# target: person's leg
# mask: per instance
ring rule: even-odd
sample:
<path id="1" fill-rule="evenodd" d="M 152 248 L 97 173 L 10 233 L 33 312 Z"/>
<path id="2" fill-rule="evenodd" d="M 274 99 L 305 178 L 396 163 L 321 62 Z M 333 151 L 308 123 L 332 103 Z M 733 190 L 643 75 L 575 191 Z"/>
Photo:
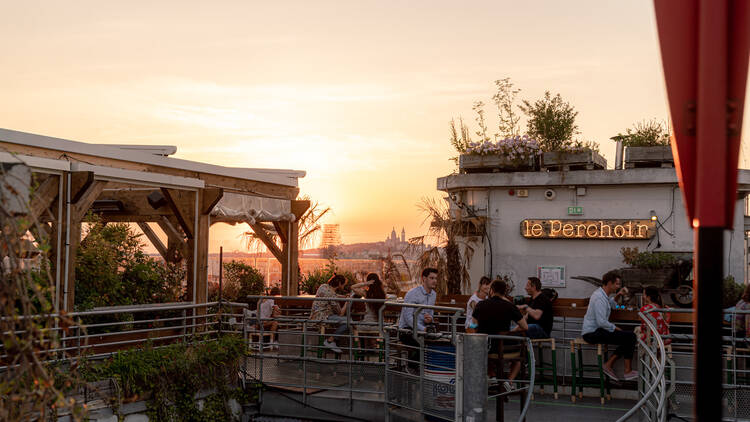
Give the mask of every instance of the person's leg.
<path id="1" fill-rule="evenodd" d="M 408 358 L 407 366 L 411 368 L 418 368 L 419 364 L 419 344 L 413 337 L 411 333 L 401 332 L 403 333 L 399 333 L 399 339 L 401 343 L 407 346 Z"/>
<path id="2" fill-rule="evenodd" d="M 611 344 L 615 344 L 618 346 L 614 353 L 616 355 L 624 358 L 624 369 L 625 373 L 632 372 L 632 360 L 635 348 L 635 345 L 637 340 L 634 333 L 625 331 L 616 331 L 612 333 L 611 340 Z"/>
<path id="3" fill-rule="evenodd" d="M 514 361 L 511 365 L 509 376 L 508 375 L 509 380 L 514 380 L 518 375 L 520 371 L 521 367 L 521 362 L 519 361 Z"/>
<path id="4" fill-rule="evenodd" d="M 610 332 L 602 328 L 598 328 L 595 332 L 583 335 L 583 339 L 588 343 L 593 344 L 615 344 L 616 339 L 615 332 Z M 613 366 L 616 361 L 620 356 L 616 351 L 603 365 L 606 370 L 613 373 Z"/>
<path id="5" fill-rule="evenodd" d="M 539 324 L 528 324 L 527 336 L 532 339 L 536 339 L 549 338 L 549 336 Z"/>

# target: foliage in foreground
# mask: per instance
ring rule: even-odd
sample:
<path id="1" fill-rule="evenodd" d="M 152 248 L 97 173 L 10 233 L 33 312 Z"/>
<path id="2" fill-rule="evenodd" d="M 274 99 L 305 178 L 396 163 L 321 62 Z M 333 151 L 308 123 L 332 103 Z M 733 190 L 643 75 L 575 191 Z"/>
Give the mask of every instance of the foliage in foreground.
<path id="1" fill-rule="evenodd" d="M 247 352 L 241 337 L 226 335 L 217 339 L 202 341 L 196 338 L 192 343 L 180 343 L 158 348 L 149 343 L 142 348 L 119 352 L 104 362 L 85 365 L 80 371 L 88 382 L 112 378 L 116 380 L 120 386 L 125 399 L 148 398 L 148 417 L 154 421 L 199 421 L 232 420 L 231 412 L 226 403 L 231 398 L 237 398 L 237 392 L 229 386 L 236 385 L 238 371 L 243 355 Z M 213 389 L 217 392 L 205 399 L 206 405 L 200 410 L 194 394 Z"/>
<path id="2" fill-rule="evenodd" d="M 33 179 L 30 170 L 22 164 L 0 165 L 0 316 L 0 330 L 3 334 L 0 354 L 4 355 L 2 363 L 6 368 L 0 372 L 0 421 L 19 421 L 56 419 L 57 413 L 71 411 L 74 421 L 84 417 L 84 409 L 71 398 L 66 397 L 67 393 L 78 385 L 78 372 L 75 366 L 65 368 L 47 364 L 46 360 L 57 356 L 53 351 L 60 348 L 58 325 L 65 333 L 75 322 L 65 314 L 56 316 L 57 311 L 53 299 L 56 295 L 49 257 L 51 239 L 47 233 L 46 226 L 29 216 L 27 199 L 18 200 L 14 193 L 28 189 L 33 193 L 40 184 L 55 176 L 39 175 Z M 34 232 L 34 244 L 27 239 L 28 231 Z M 21 212 L 14 205 L 19 203 L 25 207 Z M 30 258 L 30 254 L 37 254 L 34 258 Z"/>

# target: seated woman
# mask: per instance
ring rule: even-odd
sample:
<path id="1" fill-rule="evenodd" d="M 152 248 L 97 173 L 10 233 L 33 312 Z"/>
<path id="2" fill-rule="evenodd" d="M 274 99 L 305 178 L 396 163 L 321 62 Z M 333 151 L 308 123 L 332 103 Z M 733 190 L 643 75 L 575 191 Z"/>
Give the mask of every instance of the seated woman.
<path id="1" fill-rule="evenodd" d="M 348 302 L 342 307 L 338 301 L 324 300 L 315 300 L 312 306 L 310 319 L 318 321 L 327 321 L 335 323 L 336 328 L 335 335 L 340 336 L 348 333 L 348 327 L 345 322 Z M 316 298 L 334 298 L 338 297 L 337 292 L 346 282 L 345 278 L 340 275 L 334 274 L 326 284 L 322 284 L 316 291 Z M 328 336 L 323 343 L 324 347 L 331 349 L 333 352 L 338 354 L 342 353 L 336 342 L 335 336 Z"/>
<path id="2" fill-rule="evenodd" d="M 659 335 L 669 335 L 669 315 L 665 318 L 662 313 L 654 310 L 655 309 L 664 308 L 659 289 L 652 286 L 644 288 L 643 301 L 644 305 L 640 308 L 640 312 L 650 317 L 652 321 L 656 325 Z M 651 334 L 645 322 L 641 322 L 640 335 L 641 340 L 645 342 Z M 665 345 L 670 344 L 672 339 L 664 339 Z"/>
<path id="3" fill-rule="evenodd" d="M 358 287 L 364 288 L 364 299 L 385 299 L 386 295 L 383 284 L 376 273 L 371 273 L 367 275 L 365 282 L 356 284 L 352 287 L 353 290 Z M 366 312 L 364 318 L 360 321 L 359 330 L 362 332 L 375 332 L 379 331 L 378 322 L 380 308 L 384 306 L 382 303 L 368 302 L 366 305 Z M 362 346 L 366 349 L 373 349 L 375 346 L 375 339 L 371 338 L 366 338 L 362 340 Z"/>

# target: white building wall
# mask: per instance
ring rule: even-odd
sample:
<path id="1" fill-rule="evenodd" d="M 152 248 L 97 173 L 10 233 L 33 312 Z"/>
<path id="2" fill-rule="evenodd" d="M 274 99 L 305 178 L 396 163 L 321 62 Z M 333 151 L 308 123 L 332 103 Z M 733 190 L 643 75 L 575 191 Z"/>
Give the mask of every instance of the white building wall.
<path id="1" fill-rule="evenodd" d="M 589 283 L 571 278 L 571 276 L 591 276 L 599 278 L 609 270 L 625 267 L 620 250 L 624 247 L 637 247 L 641 250 L 693 253 L 693 231 L 687 219 L 680 190 L 676 184 L 646 184 L 640 185 L 549 186 L 523 188 L 528 190 L 528 197 L 518 197 L 516 187 L 493 187 L 476 190 L 481 198 L 483 191 L 489 193 L 488 230 L 492 244 L 491 261 L 488 242 L 474 244 L 475 254 L 471 265 L 472 283 L 471 290 L 475 289 L 482 274 L 489 274 L 492 264 L 492 275 L 510 274 L 516 284 L 513 294 L 523 294 L 526 277 L 536 275 L 538 265 L 565 265 L 566 287 L 557 289 L 561 297 L 588 297 L 595 287 Z M 649 219 L 651 210 L 655 211 L 661 225 L 658 238 L 648 240 L 528 239 L 521 236 L 520 225 L 524 219 L 579 219 L 583 220 L 636 219 Z M 744 199 L 738 199 L 735 214 L 735 230 L 727 232 L 725 244 L 725 272 L 733 275 L 738 282 L 743 282 L 746 263 L 744 247 Z M 567 206 L 582 206 L 584 213 L 580 216 L 567 216 Z M 552 200 L 545 199 L 544 191 L 553 188 L 557 196 Z M 586 187 L 586 195 L 576 195 L 576 187 Z M 661 246 L 657 249 L 657 239 Z M 512 188 L 515 194 L 508 193 Z"/>

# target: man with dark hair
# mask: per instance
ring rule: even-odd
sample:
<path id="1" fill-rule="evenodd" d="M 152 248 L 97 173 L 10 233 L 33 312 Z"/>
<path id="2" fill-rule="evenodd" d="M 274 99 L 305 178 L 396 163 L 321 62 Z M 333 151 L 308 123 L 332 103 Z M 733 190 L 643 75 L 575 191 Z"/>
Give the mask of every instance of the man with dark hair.
<path id="1" fill-rule="evenodd" d="M 522 315 L 513 303 L 504 299 L 507 293 L 507 283 L 501 280 L 494 280 L 490 287 L 490 298 L 480 302 L 475 307 L 472 318 L 472 328 L 476 327 L 476 332 L 491 335 L 495 335 L 510 331 L 510 325 L 512 320 L 519 325 L 513 331 L 523 330 L 527 330 L 528 326 Z M 508 379 L 513 381 L 518 374 L 521 366 L 520 361 L 516 361 L 512 364 Z M 498 345 L 497 341 L 490 341 L 490 353 L 498 353 Z M 505 387 L 508 392 L 512 389 L 510 383 L 507 381 Z"/>
<path id="2" fill-rule="evenodd" d="M 531 298 L 531 302 L 527 305 L 519 305 L 519 309 L 525 313 L 525 318 L 528 325 L 527 336 L 533 339 L 549 338 L 551 333 L 553 322 L 553 313 L 552 304 L 548 297 L 541 292 L 541 282 L 539 278 L 535 277 L 529 277 L 526 284 L 525 289 Z"/>
<path id="3" fill-rule="evenodd" d="M 627 288 L 620 288 L 621 281 L 619 273 L 611 270 L 602 277 L 602 287 L 595 290 L 590 299 L 587 311 L 584 317 L 582 331 L 582 337 L 589 344 L 614 344 L 618 346 L 614 353 L 603 366 L 603 372 L 614 380 L 618 379 L 613 369 L 613 365 L 618 358 L 624 358 L 624 380 L 636 380 L 639 374 L 632 369 L 632 362 L 636 341 L 635 333 L 624 331 L 609 321 L 610 311 L 617 306 L 615 300 L 609 296 L 617 291 L 615 298 L 627 294 Z"/>
<path id="4" fill-rule="evenodd" d="M 402 343 L 411 347 L 409 348 L 408 367 L 413 370 L 418 367 L 419 356 L 418 352 L 419 344 L 413 337 L 412 330 L 425 331 L 426 325 L 433 322 L 433 309 L 424 309 L 420 310 L 414 307 L 403 306 L 399 318 L 399 338 Z M 404 297 L 403 302 L 409 304 L 430 305 L 434 305 L 436 300 L 436 293 L 435 289 L 437 282 L 438 270 L 434 268 L 429 267 L 422 270 L 421 284 L 408 291 Z M 413 327 L 414 311 L 418 312 L 417 319 L 417 326 Z"/>

